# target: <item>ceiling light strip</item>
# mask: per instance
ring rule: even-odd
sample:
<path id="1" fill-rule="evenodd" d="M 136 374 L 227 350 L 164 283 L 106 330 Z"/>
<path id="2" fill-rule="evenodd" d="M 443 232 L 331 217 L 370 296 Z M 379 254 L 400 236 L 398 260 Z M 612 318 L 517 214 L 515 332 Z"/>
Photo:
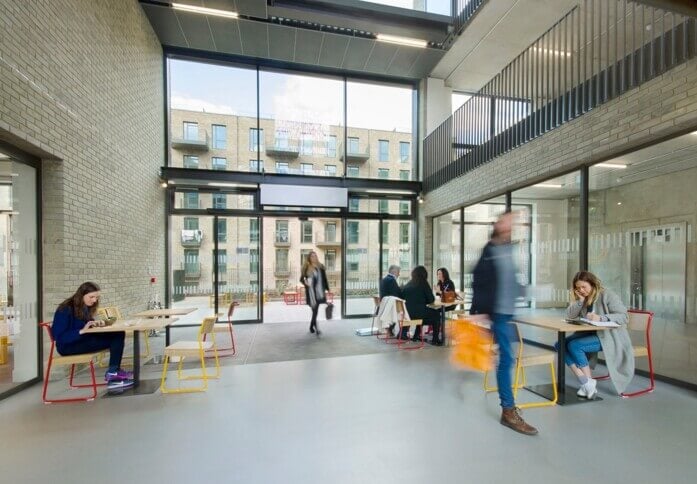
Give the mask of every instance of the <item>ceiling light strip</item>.
<path id="1" fill-rule="evenodd" d="M 185 11 L 195 13 L 215 16 L 235 19 L 239 17 L 239 14 L 236 12 L 229 11 L 198 6 L 178 3 L 172 3 L 172 7 L 176 10 Z"/>
<path id="2" fill-rule="evenodd" d="M 428 44 L 427 40 L 416 39 L 385 34 L 377 34 L 376 38 L 378 41 L 414 47 L 422 48 L 426 48 Z"/>

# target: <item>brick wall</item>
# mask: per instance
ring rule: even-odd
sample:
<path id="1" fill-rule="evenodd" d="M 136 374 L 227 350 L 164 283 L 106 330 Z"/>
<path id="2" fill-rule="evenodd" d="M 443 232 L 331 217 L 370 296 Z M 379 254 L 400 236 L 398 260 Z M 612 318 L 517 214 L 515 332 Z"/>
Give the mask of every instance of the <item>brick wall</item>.
<path id="1" fill-rule="evenodd" d="M 164 103 L 161 47 L 137 0 L 0 0 L 0 138 L 42 158 L 44 317 L 50 318 L 57 304 L 85 280 L 94 280 L 103 287 L 103 304 L 117 304 L 125 313 L 144 308 L 150 296 L 149 271 L 158 277 L 157 292 L 163 297 L 164 269 L 164 195 L 158 184 L 158 168 L 164 164 Z"/>
<path id="2" fill-rule="evenodd" d="M 427 194 L 421 212 L 423 216 L 419 240 L 425 249 L 424 260 L 428 268 L 431 264 L 432 218 L 465 205 L 476 203 L 518 188 L 542 181 L 584 165 L 608 159 L 623 153 L 697 128 L 697 59 L 693 59 L 560 127 L 518 148 L 513 150 Z"/>

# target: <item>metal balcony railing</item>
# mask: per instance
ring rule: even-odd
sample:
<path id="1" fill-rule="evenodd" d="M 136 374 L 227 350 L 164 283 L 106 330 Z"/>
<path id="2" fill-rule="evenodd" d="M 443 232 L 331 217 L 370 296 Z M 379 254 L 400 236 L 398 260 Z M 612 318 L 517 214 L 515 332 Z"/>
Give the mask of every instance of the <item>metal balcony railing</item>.
<path id="1" fill-rule="evenodd" d="M 187 247 L 200 247 L 202 241 L 203 235 L 202 231 L 198 229 L 192 230 L 183 229 L 181 232 L 181 242 L 182 246 Z"/>
<path id="2" fill-rule="evenodd" d="M 184 274 L 185 278 L 199 278 L 201 275 L 201 264 L 197 262 L 193 262 L 189 263 L 184 263 Z"/>
<path id="3" fill-rule="evenodd" d="M 210 143 L 209 137 L 207 131 L 204 129 L 198 129 L 195 137 L 189 133 L 183 133 L 172 136 L 171 143 L 173 149 L 201 151 L 208 151 Z"/>
<path id="4" fill-rule="evenodd" d="M 337 233 L 329 233 L 320 231 L 315 233 L 315 239 L 314 243 L 318 246 L 331 247 L 338 247 L 341 245 L 341 241 Z"/>
<path id="5" fill-rule="evenodd" d="M 345 146 L 347 146 L 346 153 L 344 153 L 344 144 L 340 142 L 338 150 L 340 158 L 343 162 L 345 156 L 348 161 L 359 162 L 363 162 L 367 161 L 370 157 L 370 143 L 361 143 L 360 140 L 357 147 L 354 143 L 349 143 Z"/>
<path id="6" fill-rule="evenodd" d="M 296 158 L 300 155 L 300 147 L 299 140 L 295 139 L 281 138 L 275 138 L 274 143 L 270 146 L 266 146 L 265 150 L 267 154 L 279 157 Z"/>

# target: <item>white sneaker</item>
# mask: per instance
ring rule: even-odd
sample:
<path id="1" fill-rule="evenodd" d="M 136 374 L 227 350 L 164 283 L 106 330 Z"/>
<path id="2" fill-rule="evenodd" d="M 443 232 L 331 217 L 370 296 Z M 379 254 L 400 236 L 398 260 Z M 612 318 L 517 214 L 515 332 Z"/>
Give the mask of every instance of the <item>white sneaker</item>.
<path id="1" fill-rule="evenodd" d="M 597 380 L 590 378 L 586 384 L 582 385 L 582 387 L 585 391 L 586 395 L 585 396 L 586 399 L 592 400 L 598 392 L 597 391 Z"/>
<path id="2" fill-rule="evenodd" d="M 576 393 L 578 397 L 582 397 L 583 398 L 587 397 L 587 392 L 585 386 L 586 385 L 581 385 Z"/>

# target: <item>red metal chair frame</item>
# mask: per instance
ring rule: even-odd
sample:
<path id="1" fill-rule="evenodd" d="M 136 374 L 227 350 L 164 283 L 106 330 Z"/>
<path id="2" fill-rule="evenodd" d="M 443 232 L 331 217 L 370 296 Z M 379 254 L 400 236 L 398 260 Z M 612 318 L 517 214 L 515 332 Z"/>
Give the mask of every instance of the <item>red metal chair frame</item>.
<path id="1" fill-rule="evenodd" d="M 649 375 L 650 383 L 647 388 L 635 392 L 627 393 L 621 393 L 622 398 L 629 398 L 644 394 L 653 392 L 655 385 L 655 379 L 652 359 L 651 340 L 650 335 L 654 313 L 652 311 L 635 309 L 629 309 L 627 313 L 644 314 L 648 314 L 648 319 L 645 332 L 645 337 L 649 369 Z M 609 378 L 609 374 L 596 377 L 599 380 L 604 380 Z"/>
<path id="2" fill-rule="evenodd" d="M 55 348 L 55 341 L 52 334 L 51 327 L 51 322 L 42 322 L 38 325 L 46 330 L 51 343 L 46 372 L 44 376 L 44 381 L 42 395 L 42 399 L 45 404 L 59 403 L 85 402 L 94 400 L 97 394 L 97 386 L 103 386 L 107 383 L 97 383 L 95 375 L 94 360 L 89 361 L 90 369 L 91 383 L 87 384 L 74 384 L 74 378 L 75 364 L 71 365 L 69 384 L 70 388 L 92 388 L 92 393 L 89 397 L 61 399 L 47 399 L 47 391 L 50 373 L 53 363 Z"/>
<path id="3" fill-rule="evenodd" d="M 235 306 L 239 306 L 239 302 L 234 301 L 230 303 L 230 305 L 227 314 L 227 322 L 220 323 L 216 321 L 216 324 L 222 325 L 227 324 L 228 328 L 228 332 L 230 336 L 231 346 L 223 348 L 217 348 L 218 357 L 226 357 L 235 356 L 236 352 L 236 348 L 233 331 L 232 318 Z M 204 352 L 208 353 L 212 353 L 216 351 L 216 348 L 212 348 Z M 205 332 L 203 335 L 203 340 L 205 343 L 207 334 Z M 227 351 L 231 351 L 231 353 L 224 354 L 220 354 L 220 352 L 224 352 Z M 206 358 L 213 358 L 216 356 L 206 356 Z"/>

